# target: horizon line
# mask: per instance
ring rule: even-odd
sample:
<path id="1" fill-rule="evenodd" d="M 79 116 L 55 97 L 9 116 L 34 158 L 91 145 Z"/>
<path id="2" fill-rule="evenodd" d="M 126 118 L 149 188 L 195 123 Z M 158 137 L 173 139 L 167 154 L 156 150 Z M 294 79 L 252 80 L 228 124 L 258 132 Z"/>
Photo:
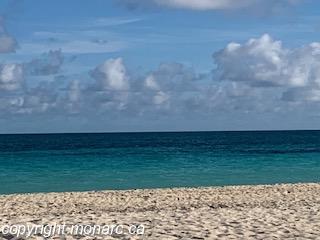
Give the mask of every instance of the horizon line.
<path id="1" fill-rule="evenodd" d="M 320 131 L 320 129 L 276 129 L 272 130 L 264 129 L 253 129 L 245 130 L 241 129 L 243 130 L 179 130 L 151 131 L 105 131 L 97 132 L 99 131 L 77 132 L 28 132 L 6 133 L 0 133 L 0 135 L 54 135 L 61 134 L 59 135 L 66 134 L 127 134 L 148 133 L 195 133 L 202 132 L 206 133 L 215 132 L 284 132 L 311 131 Z"/>

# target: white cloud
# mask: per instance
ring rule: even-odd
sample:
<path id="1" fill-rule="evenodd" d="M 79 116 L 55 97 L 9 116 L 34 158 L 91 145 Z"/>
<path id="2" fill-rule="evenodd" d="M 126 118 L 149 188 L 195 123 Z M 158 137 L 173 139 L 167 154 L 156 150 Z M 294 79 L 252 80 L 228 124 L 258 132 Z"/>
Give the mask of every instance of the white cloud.
<path id="1" fill-rule="evenodd" d="M 242 45 L 237 43 L 231 43 L 226 46 L 226 48 L 214 54 L 214 58 L 217 68 L 221 80 L 238 81 L 244 81 L 253 86 L 277 86 L 286 84 L 287 79 L 281 77 L 285 70 L 288 51 L 282 48 L 282 43 L 279 41 L 274 41 L 269 35 L 265 34 L 260 39 L 251 39 L 246 43 Z"/>
<path id="2" fill-rule="evenodd" d="M 199 86 L 197 86 L 197 81 L 201 79 L 201 76 L 194 71 L 194 69 L 185 66 L 185 65 L 177 63 L 164 63 L 159 65 L 157 69 L 148 74 L 144 81 L 144 86 L 143 90 L 145 98 L 150 99 L 149 102 L 152 102 L 156 108 L 163 108 L 169 110 L 170 106 L 172 111 L 179 110 L 184 104 L 195 92 L 199 92 L 200 90 Z"/>
<path id="3" fill-rule="evenodd" d="M 281 42 L 272 39 L 269 35 L 266 34 L 257 39 L 251 39 L 244 44 L 232 43 L 228 44 L 224 49 L 214 54 L 214 59 L 217 67 L 215 72 L 220 80 L 239 82 L 243 82 L 253 87 L 301 87 L 312 86 L 317 88 L 320 87 L 320 43 L 312 43 L 308 45 L 293 49 L 287 49 L 283 47 Z"/>
<path id="4" fill-rule="evenodd" d="M 17 90 L 21 88 L 23 86 L 24 82 L 24 73 L 23 68 L 21 65 L 17 64 L 4 64 L 0 65 L 0 90 L 11 91 Z"/>
<path id="5" fill-rule="evenodd" d="M 99 18 L 94 20 L 89 23 L 88 24 L 89 27 L 100 27 L 115 26 L 124 25 L 134 23 L 141 21 L 142 21 L 142 18 L 123 18 L 116 17 L 112 18 Z"/>
<path id="6" fill-rule="evenodd" d="M 169 98 L 170 98 L 168 94 L 161 91 L 157 92 L 155 96 L 153 98 L 153 103 L 157 105 L 160 105 L 168 102 Z"/>
<path id="7" fill-rule="evenodd" d="M 160 89 L 160 88 L 154 76 L 155 75 L 149 75 L 145 80 L 145 87 L 149 89 L 154 90 L 156 91 Z"/>
<path id="8" fill-rule="evenodd" d="M 160 6 L 175 8 L 189 9 L 194 10 L 215 10 L 236 9 L 240 9 L 244 8 L 257 7 L 267 8 L 272 8 L 285 5 L 291 5 L 298 2 L 300 0 L 267 0 L 269 1 L 261 0 L 204 0 L 122 0 L 130 7 L 134 7 L 140 5 L 147 5 L 154 4 Z"/>
<path id="9" fill-rule="evenodd" d="M 245 7 L 256 2 L 255 0 L 240 0 L 236 1 L 230 0 L 155 0 L 156 4 L 163 5 L 171 7 L 184 8 L 198 10 L 223 9 L 227 9 Z"/>
<path id="10" fill-rule="evenodd" d="M 194 71 L 195 70 L 184 65 L 179 63 L 164 63 L 159 65 L 157 69 L 151 72 L 145 80 L 145 86 L 150 89 L 153 90 L 176 91 L 190 91 L 194 90 L 194 81 L 201 79 L 201 76 Z"/>
<path id="11" fill-rule="evenodd" d="M 266 34 L 261 37 L 256 39 L 249 39 L 245 44 L 234 43 L 230 43 L 222 50 L 214 54 L 216 68 L 213 74 L 216 80 L 222 84 L 223 82 L 238 83 L 236 86 L 245 86 L 250 87 L 250 92 L 257 92 L 258 88 L 260 93 L 251 100 L 255 101 L 258 100 L 266 105 L 266 101 L 273 98 L 273 102 L 270 106 L 276 108 L 283 102 L 293 102 L 301 104 L 320 102 L 320 43 L 315 42 L 296 48 L 285 48 L 281 41 L 274 40 Z"/>
<path id="12" fill-rule="evenodd" d="M 67 77 L 65 82 L 61 81 L 43 82 L 31 88 L 29 84 L 24 84 L 24 78 L 29 77 L 25 73 L 31 65 L 25 64 L 3 64 L 0 68 L 0 89 L 7 91 L 2 91 L 0 97 L 1 101 L 0 108 L 12 113 L 29 114 L 48 114 L 64 116 L 70 114 L 75 114 L 83 116 L 105 114 L 109 116 L 128 116 L 120 114 L 144 115 L 149 116 L 169 115 L 184 116 L 184 114 L 209 114 L 225 112 L 284 112 L 292 106 L 320 103 L 320 43 L 312 43 L 296 48 L 285 48 L 281 41 L 275 40 L 270 36 L 266 34 L 258 38 L 249 39 L 246 43 L 230 43 L 223 49 L 213 54 L 216 68 L 212 71 L 213 81 L 210 74 L 204 75 L 197 73 L 194 69 L 178 63 L 161 63 L 156 69 L 141 75 L 131 74 L 127 69 L 122 58 L 112 58 L 106 60 L 95 68 L 89 73 L 90 79 L 83 75 L 79 76 L 79 81 Z M 59 64 L 53 64 L 46 54 L 38 66 L 46 71 L 35 71 L 43 73 L 54 73 Z M 52 61 L 56 63 L 56 57 Z"/>
<path id="13" fill-rule="evenodd" d="M 97 84 L 103 89 L 101 90 L 107 90 L 124 91 L 129 90 L 129 78 L 127 74 L 127 71 L 123 63 L 123 62 L 122 58 L 119 58 L 115 59 L 110 59 L 106 61 L 101 65 L 96 68 L 92 73 L 92 76 L 97 80 Z"/>
<path id="14" fill-rule="evenodd" d="M 152 74 L 148 75 L 145 80 L 144 83 L 144 85 L 147 91 L 151 91 L 150 95 L 151 93 L 152 103 L 154 103 L 156 105 L 160 105 L 169 103 L 169 99 L 170 99 L 169 93 L 167 93 L 161 90 L 161 88 L 158 83 L 156 77 L 153 72 Z"/>
<path id="15" fill-rule="evenodd" d="M 81 83 L 77 80 L 73 80 L 70 84 L 67 92 L 67 96 L 64 103 L 68 112 L 74 114 L 79 113 L 81 109 L 81 105 L 83 104 L 81 100 L 82 98 L 82 90 L 80 84 Z"/>
<path id="16" fill-rule="evenodd" d="M 74 81 L 71 82 L 68 94 L 68 100 L 71 102 L 78 102 L 80 100 L 81 94 L 81 90 L 79 81 L 74 80 Z"/>

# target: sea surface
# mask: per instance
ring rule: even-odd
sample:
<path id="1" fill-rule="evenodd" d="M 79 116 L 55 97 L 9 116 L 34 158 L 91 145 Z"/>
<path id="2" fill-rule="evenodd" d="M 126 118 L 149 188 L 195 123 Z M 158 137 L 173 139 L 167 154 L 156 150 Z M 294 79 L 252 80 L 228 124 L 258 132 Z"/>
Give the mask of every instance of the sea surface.
<path id="1" fill-rule="evenodd" d="M 91 190 L 182 187 L 217 186 L 251 184 L 262 184 L 308 182 L 320 182 L 320 131 L 254 131 L 250 132 L 187 132 L 165 133 L 113 133 L 91 134 L 50 134 L 0 135 L 0 194 L 39 192 L 82 191 Z"/>

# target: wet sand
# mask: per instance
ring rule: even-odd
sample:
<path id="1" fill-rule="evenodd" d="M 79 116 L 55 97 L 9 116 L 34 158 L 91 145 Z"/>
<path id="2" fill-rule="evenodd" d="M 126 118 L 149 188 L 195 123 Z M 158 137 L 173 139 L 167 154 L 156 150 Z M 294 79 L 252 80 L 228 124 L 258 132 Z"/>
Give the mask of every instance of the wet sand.
<path id="1" fill-rule="evenodd" d="M 320 184 L 283 184 L 277 185 L 242 186 L 202 188 L 185 188 L 142 190 L 82 192 L 74 193 L 22 194 L 0 196 L 0 227 L 3 231 L 5 226 L 24 225 L 33 226 L 65 224 L 69 227 L 73 225 L 123 226 L 128 227 L 135 226 L 144 227 L 144 235 L 137 234 L 131 235 L 127 232 L 119 234 L 89 236 L 68 234 L 51 236 L 49 239 L 169 239 L 320 239 Z M 0 239 L 17 239 L 14 235 L 1 232 Z M 44 239 L 40 233 L 27 239 Z M 19 239 L 26 239 L 24 235 Z"/>

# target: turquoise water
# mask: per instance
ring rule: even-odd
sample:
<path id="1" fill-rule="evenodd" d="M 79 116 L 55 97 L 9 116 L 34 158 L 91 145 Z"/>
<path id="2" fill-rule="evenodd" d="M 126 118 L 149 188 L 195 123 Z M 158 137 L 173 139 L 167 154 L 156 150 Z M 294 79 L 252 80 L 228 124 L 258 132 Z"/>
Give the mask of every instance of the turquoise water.
<path id="1" fill-rule="evenodd" d="M 320 182 L 320 131 L 273 131 L 268 132 L 212 132 L 168 133 L 120 133 L 98 134 L 54 134 L 32 135 L 0 135 L 0 194 L 34 192 L 69 191 L 76 191 L 110 189 L 129 189 L 140 188 L 213 186 L 247 184 L 289 183 L 298 182 Z"/>

